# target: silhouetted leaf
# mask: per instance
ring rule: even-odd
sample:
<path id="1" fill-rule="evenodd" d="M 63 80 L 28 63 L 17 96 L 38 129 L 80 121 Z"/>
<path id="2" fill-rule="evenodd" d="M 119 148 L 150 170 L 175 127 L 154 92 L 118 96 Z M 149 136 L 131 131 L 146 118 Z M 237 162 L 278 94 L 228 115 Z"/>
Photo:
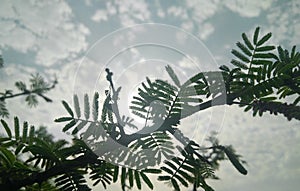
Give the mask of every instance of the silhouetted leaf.
<path id="1" fill-rule="evenodd" d="M 255 30 L 253 37 L 253 44 L 256 45 L 257 45 L 257 42 L 259 33 L 260 27 L 257 27 Z"/>
<path id="2" fill-rule="evenodd" d="M 174 71 L 171 67 L 171 66 L 168 65 L 164 68 L 166 68 L 166 70 L 173 81 L 176 85 L 178 87 L 180 87 L 180 85 L 181 87 L 180 82 L 177 76 Z"/>
<path id="3" fill-rule="evenodd" d="M 65 108 L 72 118 L 73 116 L 74 118 L 74 114 L 72 110 L 68 104 L 67 102 L 63 101 L 62 102 L 62 103 Z"/>
<path id="4" fill-rule="evenodd" d="M 273 33 L 268 33 L 260 39 L 257 43 L 257 46 L 259 46 L 263 44 L 271 38 L 272 34 Z"/>

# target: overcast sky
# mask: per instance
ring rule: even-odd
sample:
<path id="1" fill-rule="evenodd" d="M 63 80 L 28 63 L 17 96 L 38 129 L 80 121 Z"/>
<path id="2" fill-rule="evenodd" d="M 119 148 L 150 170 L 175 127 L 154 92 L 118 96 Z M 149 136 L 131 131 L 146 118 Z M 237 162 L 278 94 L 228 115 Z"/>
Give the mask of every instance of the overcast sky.
<path id="1" fill-rule="evenodd" d="M 107 85 L 104 76 L 104 67 L 113 69 L 117 83 L 123 87 L 121 99 L 125 106 L 140 82 L 147 76 L 151 78 L 167 78 L 164 66 L 170 63 L 183 81 L 197 71 L 212 70 L 223 64 L 229 64 L 231 58 L 230 51 L 241 38 L 241 33 L 245 32 L 250 35 L 257 26 L 261 27 L 262 33 L 273 32 L 272 42 L 289 49 L 294 45 L 300 46 L 300 1 L 262 0 L 216 0 L 156 1 L 152 0 L 72 1 L 2 0 L 0 8 L 0 52 L 3 56 L 6 65 L 0 71 L 0 90 L 10 89 L 17 80 L 27 80 L 30 74 L 39 72 L 50 81 L 56 73 L 59 83 L 57 87 L 48 94 L 55 102 L 51 104 L 41 102 L 37 108 L 28 109 L 23 98 L 7 101 L 8 107 L 12 116 L 16 115 L 34 125 L 46 125 L 56 138 L 63 138 L 62 127 L 54 123 L 53 119 L 66 114 L 60 101 L 65 100 L 71 103 L 73 93 L 81 94 L 97 91 L 102 92 Z M 257 117 L 253 118 L 251 113 L 244 113 L 242 109 L 234 106 L 224 107 L 197 114 L 196 119 L 197 127 L 193 131 L 200 135 L 194 138 L 200 143 L 206 135 L 207 131 L 218 130 L 221 144 L 232 144 L 248 163 L 249 174 L 245 176 L 239 174 L 229 162 L 223 162 L 217 174 L 222 180 L 209 182 L 216 191 L 250 191 L 254 190 L 273 191 L 293 191 L 299 189 L 300 165 L 300 142 L 299 121 L 288 121 L 282 116 L 265 115 L 261 118 Z M 158 184 L 155 190 L 170 190 L 166 185 Z M 144 23 L 160 23 L 156 25 L 136 25 Z"/>

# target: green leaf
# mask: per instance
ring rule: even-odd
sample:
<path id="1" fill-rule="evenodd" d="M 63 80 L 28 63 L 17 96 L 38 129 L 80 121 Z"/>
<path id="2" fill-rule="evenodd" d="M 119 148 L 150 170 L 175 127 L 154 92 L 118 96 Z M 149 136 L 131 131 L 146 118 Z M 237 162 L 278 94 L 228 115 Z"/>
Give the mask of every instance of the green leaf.
<path id="1" fill-rule="evenodd" d="M 253 44 L 256 45 L 257 45 L 257 42 L 259 33 L 260 27 L 257 27 L 255 30 L 253 37 Z"/>
<path id="2" fill-rule="evenodd" d="M 241 174 L 246 175 L 247 173 L 247 171 L 242 165 L 237 158 L 236 155 L 233 154 L 230 150 L 223 146 L 221 146 L 221 148 L 225 153 L 233 165 Z"/>
<path id="3" fill-rule="evenodd" d="M 140 172 L 140 174 L 143 180 L 148 186 L 152 191 L 153 189 L 153 185 L 149 178 L 142 172 Z"/>
<path id="4" fill-rule="evenodd" d="M 176 191 L 180 191 L 180 188 L 176 180 L 175 179 L 171 179 L 171 182 L 173 186 Z"/>
<path id="5" fill-rule="evenodd" d="M 85 119 L 87 119 L 88 120 L 90 116 L 90 107 L 88 94 L 85 94 L 84 97 L 84 111 Z"/>
<path id="6" fill-rule="evenodd" d="M 15 155 L 18 155 L 20 152 L 25 146 L 25 144 L 21 143 L 23 144 L 19 144 L 16 148 L 15 153 Z"/>
<path id="7" fill-rule="evenodd" d="M 253 55 L 252 54 L 248 49 L 248 47 L 244 46 L 242 43 L 238 42 L 236 44 L 243 52 L 244 53 L 249 56 Z"/>
<path id="8" fill-rule="evenodd" d="M 133 187 L 134 182 L 133 175 L 133 171 L 134 170 L 130 169 L 128 170 L 129 182 L 130 187 Z"/>
<path id="9" fill-rule="evenodd" d="M 35 127 L 34 126 L 30 126 L 29 137 L 29 144 L 30 146 L 33 142 L 34 137 L 35 133 Z"/>
<path id="10" fill-rule="evenodd" d="M 0 160 L 0 162 L 2 161 L 6 163 L 4 164 L 7 168 L 11 168 L 13 165 L 16 159 L 15 155 L 10 151 L 7 149 L 3 147 L 0 147 L 0 158 L 4 159 L 2 160 Z"/>
<path id="11" fill-rule="evenodd" d="M 74 114 L 72 110 L 68 104 L 67 102 L 63 101 L 62 102 L 62 103 L 65 108 L 72 118 L 74 117 Z"/>
<path id="12" fill-rule="evenodd" d="M 272 58 L 272 55 L 268 53 L 256 53 L 258 54 L 254 54 L 253 57 L 256 58 L 262 58 L 267 59 Z"/>
<path id="13" fill-rule="evenodd" d="M 291 56 L 289 56 L 293 59 L 295 55 L 296 51 L 296 46 L 294 46 L 292 47 Z"/>
<path id="14" fill-rule="evenodd" d="M 92 111 L 93 116 L 93 120 L 96 121 L 98 120 L 99 110 L 99 100 L 98 102 L 99 97 L 99 93 L 97 92 L 95 92 L 93 100 Z"/>
<path id="15" fill-rule="evenodd" d="M 179 179 L 180 183 L 186 187 L 188 187 L 188 182 L 185 181 L 182 177 L 177 174 L 174 175 L 174 176 L 178 181 Z"/>
<path id="16" fill-rule="evenodd" d="M 242 61 L 246 62 L 247 63 L 251 62 L 250 61 L 248 58 L 241 53 L 234 49 L 230 52 Z"/>
<path id="17" fill-rule="evenodd" d="M 144 173 L 149 173 L 156 174 L 160 174 L 161 172 L 161 170 L 159 169 L 145 169 L 141 171 Z"/>
<path id="18" fill-rule="evenodd" d="M 29 95 L 25 98 L 25 100 L 27 103 L 29 107 L 33 107 L 37 106 L 38 102 L 36 95 L 31 94 Z"/>
<path id="19" fill-rule="evenodd" d="M 261 46 L 263 47 L 256 48 L 255 52 L 256 51 L 257 52 L 261 52 L 270 51 L 275 49 L 275 46 Z"/>
<path id="20" fill-rule="evenodd" d="M 121 178 L 121 185 L 124 186 L 125 185 L 126 177 L 126 168 L 124 167 L 122 167 Z"/>
<path id="21" fill-rule="evenodd" d="M 5 101 L 4 100 L 0 100 L 0 116 L 3 117 L 7 117 L 8 119 L 9 114 L 8 110 L 7 110 Z"/>
<path id="22" fill-rule="evenodd" d="M 223 65 L 219 67 L 219 69 L 225 71 L 226 72 L 230 72 L 230 69 L 225 65 Z"/>
<path id="23" fill-rule="evenodd" d="M 27 139 L 28 127 L 28 122 L 24 122 L 23 125 L 23 131 L 22 138 L 22 142 L 25 143 Z"/>
<path id="24" fill-rule="evenodd" d="M 232 58 L 231 62 L 233 65 L 239 68 L 247 70 L 248 68 L 248 66 L 241 62 L 233 59 Z"/>
<path id="25" fill-rule="evenodd" d="M 242 37 L 244 41 L 244 42 L 246 45 L 250 50 L 254 50 L 254 48 L 250 41 L 245 33 L 242 33 Z"/>
<path id="26" fill-rule="evenodd" d="M 76 120 L 74 118 L 72 121 L 65 125 L 64 129 L 63 127 L 63 132 L 65 132 L 69 130 L 71 128 L 76 124 Z"/>
<path id="27" fill-rule="evenodd" d="M 114 169 L 113 178 L 113 182 L 116 182 L 118 180 L 119 170 L 119 166 L 115 166 Z"/>
<path id="28" fill-rule="evenodd" d="M 141 189 L 141 183 L 139 173 L 138 171 L 135 171 L 135 178 L 138 190 L 139 189 Z"/>
<path id="29" fill-rule="evenodd" d="M 82 117 L 81 116 L 80 106 L 78 97 L 75 93 L 73 97 L 74 107 L 75 111 L 78 118 Z"/>
<path id="30" fill-rule="evenodd" d="M 9 138 L 12 138 L 12 134 L 10 129 L 7 123 L 2 119 L 1 120 L 2 126 L 3 126 Z"/>
<path id="31" fill-rule="evenodd" d="M 263 44 L 271 38 L 272 34 L 273 33 L 268 33 L 260 39 L 257 43 L 257 46 L 259 46 Z"/>
<path id="32" fill-rule="evenodd" d="M 53 121 L 57 122 L 64 122 L 69 121 L 73 119 L 73 117 L 60 117 L 62 118 L 58 118 Z"/>
<path id="33" fill-rule="evenodd" d="M 166 68 L 166 70 L 173 81 L 176 85 L 178 87 L 180 87 L 180 85 L 181 87 L 180 82 L 177 76 L 174 71 L 171 67 L 171 66 L 168 65 L 164 68 Z"/>
<path id="34" fill-rule="evenodd" d="M 79 130 L 80 131 L 88 122 L 86 121 L 81 121 L 74 129 L 72 132 L 72 135 L 77 134 Z"/>
<path id="35" fill-rule="evenodd" d="M 19 139 L 20 131 L 19 121 L 18 117 L 14 117 L 14 121 L 15 133 L 15 137 L 17 141 Z"/>
<path id="36" fill-rule="evenodd" d="M 21 91 L 25 91 L 26 89 L 26 84 L 24 83 L 25 82 L 19 81 L 15 83 L 15 86 Z"/>
<path id="37" fill-rule="evenodd" d="M 278 98 L 273 96 L 271 97 L 265 97 L 259 99 L 262 101 L 273 101 L 277 99 Z"/>
<path id="38" fill-rule="evenodd" d="M 300 101 L 300 96 L 294 100 L 293 105 L 297 105 Z"/>

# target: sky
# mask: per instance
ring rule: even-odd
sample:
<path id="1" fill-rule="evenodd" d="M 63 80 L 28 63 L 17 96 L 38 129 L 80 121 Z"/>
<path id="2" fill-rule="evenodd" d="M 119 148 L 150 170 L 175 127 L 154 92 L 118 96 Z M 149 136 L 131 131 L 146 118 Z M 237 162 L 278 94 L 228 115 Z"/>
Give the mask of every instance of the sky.
<path id="1" fill-rule="evenodd" d="M 72 1 L 2 0 L 0 8 L 0 51 L 5 62 L 4 67 L 0 71 L 0 90 L 13 88 L 14 82 L 21 80 L 27 81 L 30 74 L 38 72 L 51 81 L 57 74 L 59 85 L 47 95 L 55 101 L 51 104 L 41 101 L 37 108 L 28 109 L 22 97 L 6 102 L 12 116 L 18 116 L 23 120 L 35 125 L 46 125 L 51 133 L 57 138 L 65 138 L 60 125 L 53 123 L 54 119 L 65 114 L 60 100 L 65 100 L 72 104 L 72 96 L 75 92 L 79 97 L 85 93 L 91 93 L 95 91 L 103 91 L 107 86 L 104 69 L 108 67 L 113 71 L 116 83 L 122 87 L 120 98 L 125 105 L 120 110 L 130 116 L 126 106 L 139 85 L 146 77 L 167 79 L 163 66 L 171 65 L 183 81 L 197 72 L 212 70 L 223 64 L 230 65 L 231 56 L 230 51 L 240 39 L 243 32 L 251 35 L 256 27 L 260 25 L 262 33 L 272 32 L 273 36 L 271 42 L 289 49 L 294 45 L 300 46 L 300 1 L 294 0 L 283 1 L 279 0 L 213 0 L 209 1 L 201 0 L 170 1 L 154 0 L 113 0 L 109 1 L 99 0 Z M 221 145 L 231 144 L 247 163 L 248 175 L 244 176 L 238 173 L 228 161 L 222 163 L 220 169 L 216 173 L 222 180 L 209 182 L 216 191 L 239 191 L 262 190 L 267 191 L 296 190 L 300 185 L 299 179 L 300 173 L 300 142 L 299 121 L 287 121 L 284 117 L 266 114 L 262 117 L 252 117 L 251 113 L 245 113 L 242 109 L 235 106 L 222 106 L 197 114 L 188 123 L 183 132 L 189 133 L 191 127 L 198 142 L 202 142 L 210 131 L 217 130 Z M 162 183 L 156 183 L 156 190 L 172 190 Z M 108 189 L 116 189 L 119 185 Z"/>

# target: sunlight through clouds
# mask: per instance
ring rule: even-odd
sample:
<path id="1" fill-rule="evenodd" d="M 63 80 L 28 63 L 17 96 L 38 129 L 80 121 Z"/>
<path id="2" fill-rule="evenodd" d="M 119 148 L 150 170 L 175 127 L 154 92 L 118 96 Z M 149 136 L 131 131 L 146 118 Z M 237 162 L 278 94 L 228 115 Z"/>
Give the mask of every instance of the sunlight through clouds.
<path id="1" fill-rule="evenodd" d="M 37 125 L 43 124 L 49 126 L 49 131 L 60 137 L 65 137 L 61 132 L 61 126 L 53 123 L 53 119 L 65 113 L 61 104 L 62 98 L 72 104 L 72 96 L 74 92 L 80 94 L 91 93 L 98 90 L 101 94 L 100 100 L 104 101 L 104 89 L 108 87 L 105 77 L 104 67 L 110 66 L 115 74 L 115 80 L 127 90 L 121 93 L 124 102 L 129 102 L 132 92 L 136 90 L 138 82 L 147 75 L 152 79 L 159 77 L 169 80 L 163 67 L 168 64 L 174 64 L 174 68 L 185 80 L 187 72 L 195 71 L 195 64 L 205 65 L 202 60 L 194 55 L 189 55 L 191 59 L 180 56 L 169 50 L 154 47 L 135 47 L 125 50 L 127 44 L 134 43 L 147 42 L 154 39 L 163 44 L 174 37 L 173 45 L 177 43 L 183 46 L 187 52 L 191 50 L 197 52 L 194 44 L 186 40 L 187 36 L 180 34 L 163 33 L 153 32 L 141 27 L 116 36 L 110 41 L 104 41 L 102 46 L 98 49 L 91 51 L 97 45 L 98 39 L 118 29 L 144 23 L 159 23 L 178 27 L 196 36 L 211 53 L 217 64 L 210 67 L 200 68 L 208 71 L 216 68 L 222 64 L 230 65 L 230 50 L 235 47 L 236 41 L 241 40 L 241 32 L 252 34 L 253 30 L 259 25 L 263 32 L 273 32 L 272 42 L 288 48 L 295 44 L 300 48 L 300 2 L 296 0 L 291 1 L 269 0 L 264 1 L 258 0 L 214 0 L 210 1 L 202 0 L 171 1 L 153 0 L 126 0 L 96 1 L 90 0 L 82 1 L 40 1 L 2 0 L 0 8 L 0 51 L 5 61 L 4 68 L 0 69 L 0 82 L 1 90 L 9 88 L 13 86 L 14 81 L 28 79 L 30 74 L 40 72 L 49 79 L 57 73 L 59 83 L 55 89 L 48 94 L 55 100 L 53 104 L 41 102 L 39 106 L 27 112 L 28 108 L 21 99 L 8 104 L 11 113 L 31 122 L 39 121 Z M 222 145 L 231 144 L 248 163 L 249 175 L 241 176 L 227 161 L 221 164 L 220 170 L 216 173 L 222 180 L 211 181 L 212 187 L 219 191 L 244 191 L 261 190 L 268 191 L 297 190 L 299 186 L 300 167 L 299 166 L 300 154 L 299 150 L 300 144 L 299 121 L 287 121 L 284 117 L 266 114 L 262 117 L 252 117 L 251 113 L 245 113 L 242 108 L 226 106 L 225 117 L 222 112 L 216 113 L 215 118 L 210 118 L 211 112 L 198 113 L 195 117 L 199 120 L 199 131 L 220 130 L 219 138 Z M 166 185 L 156 184 L 156 190 L 171 189 Z M 205 52 L 197 55 L 205 60 L 206 56 L 211 56 Z M 203 140 L 203 134 L 196 134 L 197 140 Z M 208 120 L 212 120 L 211 129 L 207 128 Z M 119 184 L 109 189 L 114 190 L 120 189 Z M 198 133 L 185 128 L 186 133 Z M 30 65 L 23 65 L 31 60 L 35 61 Z M 136 34 L 147 34 L 139 39 Z M 118 51 L 125 49 L 124 53 L 117 55 Z M 187 122 L 185 127 L 190 127 L 194 125 Z M 32 56 L 32 58 L 20 57 L 24 55 Z M 105 63 L 114 56 L 110 63 Z M 216 111 L 224 109 L 219 107 Z"/>

